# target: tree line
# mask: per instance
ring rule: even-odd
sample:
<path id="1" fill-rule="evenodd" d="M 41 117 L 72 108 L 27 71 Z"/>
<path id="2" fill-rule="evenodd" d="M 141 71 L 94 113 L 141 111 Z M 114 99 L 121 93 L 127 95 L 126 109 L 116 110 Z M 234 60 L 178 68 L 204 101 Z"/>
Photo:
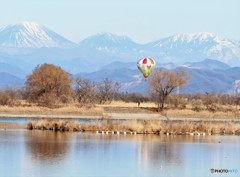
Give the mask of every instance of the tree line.
<path id="1" fill-rule="evenodd" d="M 18 106 L 21 103 L 17 100 L 26 100 L 27 102 L 36 104 L 41 106 L 52 107 L 77 102 L 79 106 L 102 104 L 108 104 L 115 100 L 120 100 L 126 102 L 134 102 L 138 103 L 143 102 L 155 102 L 157 106 L 157 111 L 161 111 L 166 108 L 179 109 L 185 109 L 188 104 L 190 104 L 192 109 L 196 111 L 207 110 L 215 112 L 218 108 L 218 105 L 240 105 L 240 95 L 235 95 L 233 96 L 225 94 L 208 93 L 202 94 L 178 94 L 176 91 L 186 84 L 190 79 L 186 72 L 182 71 L 167 71 L 160 69 L 156 69 L 148 83 L 148 94 L 120 92 L 121 84 L 106 78 L 97 82 L 82 78 L 72 78 L 69 73 L 68 73 L 59 67 L 51 64 L 44 64 L 36 67 L 33 71 L 27 78 L 24 88 L 19 90 L 7 89 L 0 91 L 0 105 Z"/>

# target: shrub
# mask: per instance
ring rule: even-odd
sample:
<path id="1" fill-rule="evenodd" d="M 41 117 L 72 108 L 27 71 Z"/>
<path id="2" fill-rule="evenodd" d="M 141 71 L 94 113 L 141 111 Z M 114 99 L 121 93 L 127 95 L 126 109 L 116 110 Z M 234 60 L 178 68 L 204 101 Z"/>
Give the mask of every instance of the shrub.
<path id="1" fill-rule="evenodd" d="M 12 106 L 13 104 L 13 100 L 7 93 L 1 92 L 0 93 L 0 105 L 6 106 L 4 105 Z"/>
<path id="2" fill-rule="evenodd" d="M 193 110 L 198 112 L 199 111 L 203 110 L 203 105 L 202 100 L 198 99 L 193 99 L 191 103 L 192 104 L 192 108 Z"/>
<path id="3" fill-rule="evenodd" d="M 218 108 L 217 104 L 215 103 L 210 103 L 212 104 L 208 105 L 207 109 L 212 112 L 216 112 Z"/>
<path id="4" fill-rule="evenodd" d="M 183 96 L 179 95 L 172 95 L 174 96 L 169 96 L 169 103 L 173 105 L 175 107 L 173 108 L 185 109 L 188 102 L 188 99 Z"/>

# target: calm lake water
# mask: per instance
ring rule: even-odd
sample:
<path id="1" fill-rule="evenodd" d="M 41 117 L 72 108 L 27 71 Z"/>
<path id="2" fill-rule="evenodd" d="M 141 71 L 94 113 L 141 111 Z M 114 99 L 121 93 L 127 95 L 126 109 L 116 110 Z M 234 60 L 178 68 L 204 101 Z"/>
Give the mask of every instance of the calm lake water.
<path id="1" fill-rule="evenodd" d="M 89 133 L 66 133 L 45 131 L 15 130 L 0 130 L 0 177 L 116 177 L 156 177 L 160 176 L 169 177 L 211 177 L 240 176 L 240 136 L 176 136 L 138 135 L 113 135 Z M 234 170 L 233 172 L 223 173 L 211 173 L 211 168 Z"/>

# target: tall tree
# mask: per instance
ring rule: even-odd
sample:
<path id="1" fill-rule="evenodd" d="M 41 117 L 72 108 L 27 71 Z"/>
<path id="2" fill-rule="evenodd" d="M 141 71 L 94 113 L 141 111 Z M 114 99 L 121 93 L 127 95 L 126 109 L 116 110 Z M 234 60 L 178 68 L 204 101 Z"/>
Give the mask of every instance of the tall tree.
<path id="1" fill-rule="evenodd" d="M 161 69 L 157 69 L 152 75 L 151 79 L 149 83 L 151 91 L 154 96 L 154 100 L 155 100 L 158 106 L 158 111 L 162 111 L 164 107 L 164 104 L 168 95 L 178 88 L 179 88 L 185 84 L 186 84 L 189 79 L 189 78 L 186 72 L 182 71 L 165 71 Z"/>
<path id="2" fill-rule="evenodd" d="M 62 96 L 69 96 L 72 92 L 71 86 L 72 80 L 67 72 L 63 70 L 59 67 L 51 64 L 44 64 L 36 67 L 34 71 L 27 77 L 26 86 L 27 99 L 33 102 L 37 102 L 43 104 L 47 104 L 53 100 Z"/>

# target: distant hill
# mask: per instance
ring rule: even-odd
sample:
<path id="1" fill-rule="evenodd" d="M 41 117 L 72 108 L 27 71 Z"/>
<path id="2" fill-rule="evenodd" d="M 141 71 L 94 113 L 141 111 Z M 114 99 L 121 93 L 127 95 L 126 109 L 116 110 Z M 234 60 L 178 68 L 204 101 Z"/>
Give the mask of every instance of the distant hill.
<path id="1" fill-rule="evenodd" d="M 189 63 L 191 62 L 181 65 L 184 67 L 186 67 L 198 69 L 207 69 L 218 70 L 222 70 L 229 69 L 230 67 L 230 66 L 222 62 L 215 60 L 209 59 L 205 59 L 205 60 L 197 62 L 195 62 Z"/>
<path id="2" fill-rule="evenodd" d="M 27 73 L 21 69 L 19 68 L 6 63 L 1 63 L 0 61 L 0 73 L 7 73 L 15 76 L 22 79 L 26 79 L 25 78 L 27 75 Z"/>
<path id="3" fill-rule="evenodd" d="M 230 89 L 233 82 L 238 76 L 239 78 L 240 70 L 240 69 L 232 74 L 228 73 L 228 70 L 214 70 L 202 69 L 182 68 L 176 68 L 187 72 L 190 77 L 190 81 L 187 85 L 183 87 L 181 91 L 187 93 L 203 93 L 207 92 L 218 93 L 226 93 Z"/>
<path id="4" fill-rule="evenodd" d="M 172 70 L 180 70 L 185 71 L 190 75 L 190 80 L 187 85 L 184 86 L 180 91 L 180 93 L 203 93 L 207 92 L 224 93 L 228 93 L 238 87 L 234 81 L 239 80 L 240 72 L 240 67 L 229 68 L 224 70 L 216 69 L 218 70 L 212 69 L 207 69 L 184 67 L 178 67 Z M 119 82 L 121 85 L 121 92 L 141 92 L 146 93 L 146 89 L 148 86 L 148 82 L 151 77 L 151 75 L 146 82 L 140 72 L 137 69 L 121 68 L 122 67 L 114 69 L 104 69 L 89 73 L 85 72 L 81 72 L 72 76 L 76 77 L 80 77 L 89 79 L 97 82 L 102 80 L 106 78 Z M 0 88 L 13 87 L 20 87 L 24 85 L 25 80 L 8 73 L 4 72 L 0 72 Z M 235 84 L 233 87 L 233 82 Z"/>
<path id="5" fill-rule="evenodd" d="M 203 93 L 208 92 L 223 93 L 227 93 L 230 88 L 235 80 L 239 79 L 240 73 L 240 68 L 230 68 L 225 70 L 203 69 L 199 69 L 184 67 L 179 67 L 175 69 L 185 71 L 186 71 L 190 77 L 190 81 L 179 91 L 182 93 Z M 108 70 L 101 70 L 96 72 L 90 73 L 81 73 L 74 76 L 77 77 L 81 77 L 90 79 L 96 81 L 100 81 L 101 79 L 108 78 L 112 80 L 120 82 L 122 86 L 120 91 L 126 92 L 124 91 L 131 92 L 145 92 L 147 87 L 147 81 L 145 81 L 140 72 L 136 68 L 135 70 L 123 68 L 122 69 Z"/>
<path id="6" fill-rule="evenodd" d="M 115 61 L 117 62 L 113 62 L 104 66 L 99 69 L 102 70 L 109 70 L 124 69 L 122 68 L 129 69 L 133 69 L 133 70 L 137 68 L 137 62 L 125 62 Z M 173 69 L 177 67 L 175 64 L 171 63 L 157 63 L 157 67 L 159 67 L 169 69 Z"/>
<path id="7" fill-rule="evenodd" d="M 0 89 L 11 88 L 20 88 L 24 86 L 25 80 L 12 75 L 4 72 L 0 72 Z"/>
<path id="8" fill-rule="evenodd" d="M 123 68 L 122 69 L 108 70 L 101 70 L 96 72 L 88 73 L 80 73 L 75 75 L 75 77 L 81 77 L 93 80 L 94 81 L 98 81 L 102 80 L 106 78 L 108 78 L 115 81 L 122 83 L 129 82 L 133 80 L 136 75 L 140 75 L 139 74 L 138 70 L 135 70 Z"/>
<path id="9" fill-rule="evenodd" d="M 116 61 L 114 62 L 113 62 L 102 67 L 101 68 L 100 70 L 109 70 L 124 69 L 122 68 L 129 69 L 136 69 L 137 65 L 136 63 L 138 62 L 127 62 L 129 63 L 125 62 Z"/>

